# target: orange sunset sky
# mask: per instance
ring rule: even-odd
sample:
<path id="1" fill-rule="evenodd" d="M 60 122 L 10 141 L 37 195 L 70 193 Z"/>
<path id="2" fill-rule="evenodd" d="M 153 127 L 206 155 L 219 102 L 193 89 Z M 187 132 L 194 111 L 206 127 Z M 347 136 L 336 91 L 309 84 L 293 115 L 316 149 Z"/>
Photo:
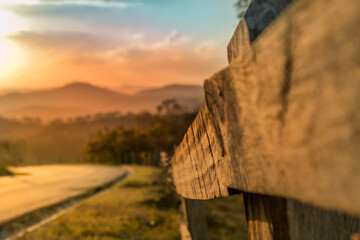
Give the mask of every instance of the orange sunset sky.
<path id="1" fill-rule="evenodd" d="M 0 0 L 0 91 L 19 89 L 35 89 L 55 87 L 76 81 L 87 82 L 96 85 L 126 91 L 131 91 L 139 88 L 156 87 L 174 83 L 191 84 L 202 84 L 203 80 L 226 65 L 226 46 L 238 22 L 235 1 L 231 0 L 84 0 Z"/>

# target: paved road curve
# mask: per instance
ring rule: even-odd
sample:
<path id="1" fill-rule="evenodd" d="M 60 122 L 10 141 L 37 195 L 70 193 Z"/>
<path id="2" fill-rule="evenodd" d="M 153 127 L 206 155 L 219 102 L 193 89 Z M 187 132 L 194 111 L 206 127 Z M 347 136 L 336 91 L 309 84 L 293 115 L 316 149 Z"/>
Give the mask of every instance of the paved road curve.
<path id="1" fill-rule="evenodd" d="M 17 172 L 27 173 L 30 175 L 25 175 L 13 177 L 0 177 L 0 224 L 6 221 L 17 217 L 36 209 L 57 203 L 68 198 L 84 193 L 88 190 L 105 184 L 112 181 L 126 173 L 125 170 L 119 167 L 104 166 L 86 165 L 52 165 L 50 166 L 36 166 L 19 168 L 13 169 Z"/>

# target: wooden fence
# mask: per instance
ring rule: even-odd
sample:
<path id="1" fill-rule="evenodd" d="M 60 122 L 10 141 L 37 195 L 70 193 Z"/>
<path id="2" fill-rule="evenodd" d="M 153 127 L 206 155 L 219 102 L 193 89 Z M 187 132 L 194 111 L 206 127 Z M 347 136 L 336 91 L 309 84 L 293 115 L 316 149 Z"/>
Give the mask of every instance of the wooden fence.
<path id="1" fill-rule="evenodd" d="M 200 200 L 205 200 L 243 193 L 247 220 L 249 239 L 302 240 L 342 240 L 357 239 L 360 229 L 360 0 L 295 0 L 281 13 L 289 1 L 283 0 L 255 0 L 238 26 L 228 47 L 229 66 L 205 81 L 204 86 L 206 100 L 196 119 L 189 129 L 170 162 L 173 182 L 177 193 L 184 198 L 185 216 L 192 239 L 208 239 Z M 258 12 L 266 6 L 269 11 Z"/>

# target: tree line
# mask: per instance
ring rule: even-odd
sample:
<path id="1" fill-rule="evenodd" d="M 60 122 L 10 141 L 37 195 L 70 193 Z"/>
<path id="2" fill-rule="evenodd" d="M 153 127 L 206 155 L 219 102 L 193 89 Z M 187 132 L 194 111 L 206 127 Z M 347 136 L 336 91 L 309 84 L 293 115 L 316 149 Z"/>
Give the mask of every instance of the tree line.
<path id="1" fill-rule="evenodd" d="M 186 112 L 175 99 L 169 99 L 162 102 L 157 108 L 157 112 L 150 113 L 146 112 L 135 114 L 131 113 L 123 114 L 118 112 L 104 113 L 68 119 L 57 119 L 44 123 L 40 119 L 26 118 L 21 120 L 0 118 L 0 166 L 28 165 L 68 163 L 101 163 L 112 164 L 129 163 L 158 165 L 160 152 L 164 151 L 171 154 L 175 146 L 180 143 L 188 127 L 194 120 L 196 113 Z"/>
<path id="2" fill-rule="evenodd" d="M 128 128 L 121 126 L 110 129 L 106 128 L 97 132 L 86 145 L 84 153 L 88 162 L 95 163 L 122 164 L 141 164 L 158 165 L 160 162 L 160 152 L 166 152 L 171 155 L 176 147 L 181 141 L 190 124 L 194 121 L 197 113 L 188 113 L 181 111 L 181 106 L 173 99 L 163 101 L 158 107 L 158 114 L 153 114 L 147 113 L 139 114 L 136 119 L 136 127 Z"/>

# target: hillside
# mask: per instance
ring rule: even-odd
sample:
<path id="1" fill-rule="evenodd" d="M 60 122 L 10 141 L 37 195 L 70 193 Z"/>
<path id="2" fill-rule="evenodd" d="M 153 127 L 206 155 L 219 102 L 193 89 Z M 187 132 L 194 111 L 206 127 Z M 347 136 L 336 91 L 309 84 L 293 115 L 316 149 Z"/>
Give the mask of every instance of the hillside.
<path id="1" fill-rule="evenodd" d="M 189 111 L 199 107 L 203 101 L 203 92 L 202 87 L 194 85 L 173 85 L 160 88 L 148 89 L 132 95 L 125 94 L 113 91 L 85 83 L 73 83 L 62 87 L 48 90 L 34 91 L 23 93 L 11 93 L 0 96 L 0 115 L 13 118 L 34 117 L 38 117 L 43 119 L 66 118 L 89 114 L 93 114 L 101 112 L 119 111 L 123 113 L 130 112 L 155 111 L 156 106 L 160 104 L 163 99 L 176 98 L 182 106 L 184 106 Z"/>

